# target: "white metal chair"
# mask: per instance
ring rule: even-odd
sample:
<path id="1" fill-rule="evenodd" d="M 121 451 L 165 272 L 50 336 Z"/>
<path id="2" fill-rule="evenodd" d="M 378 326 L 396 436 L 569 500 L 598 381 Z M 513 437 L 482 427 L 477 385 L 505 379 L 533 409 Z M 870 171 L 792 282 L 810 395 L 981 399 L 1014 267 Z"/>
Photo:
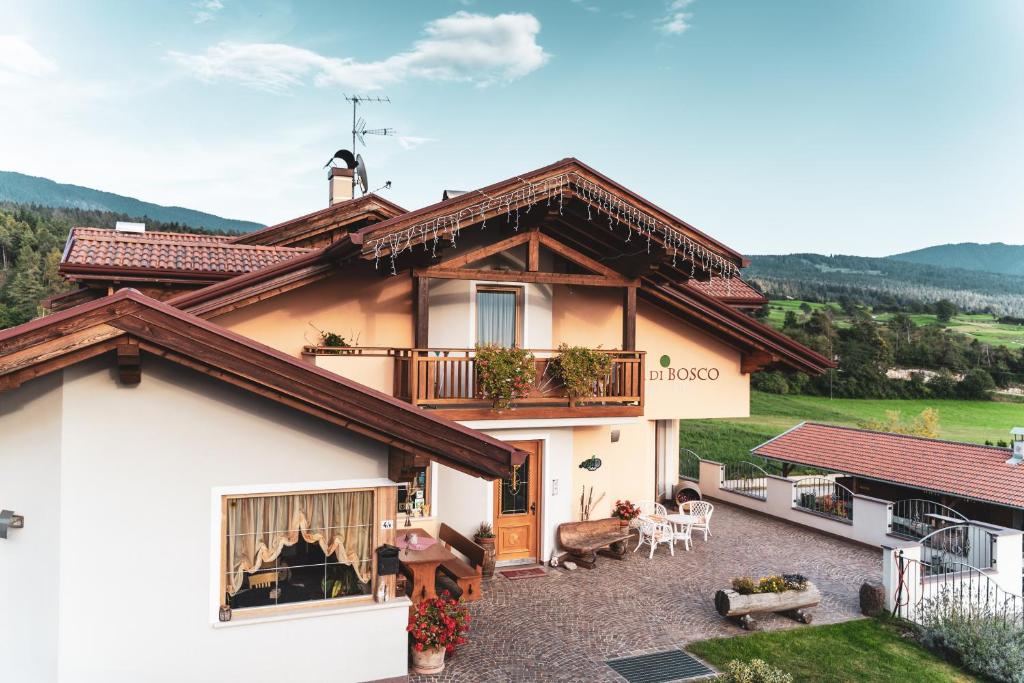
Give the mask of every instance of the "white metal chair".
<path id="1" fill-rule="evenodd" d="M 691 501 L 682 504 L 679 509 L 681 513 L 690 515 L 694 518 L 692 529 L 696 531 L 703 531 L 705 541 L 711 536 L 710 527 L 710 522 L 714 508 L 713 504 L 705 501 Z"/>
<path id="2" fill-rule="evenodd" d="M 665 506 L 654 501 L 641 501 L 635 504 L 640 513 L 639 516 L 630 521 L 630 527 L 639 529 L 641 525 L 640 518 L 644 516 L 659 515 L 663 516 L 667 514 L 667 510 Z"/>
<path id="3" fill-rule="evenodd" d="M 674 542 L 676 537 L 676 533 L 671 524 L 659 521 L 645 515 L 636 518 L 640 521 L 639 530 L 639 542 L 633 553 L 637 552 L 644 543 L 648 543 L 650 546 L 649 558 L 653 558 L 653 554 L 657 545 L 663 543 L 669 545 L 670 552 L 674 557 Z"/>

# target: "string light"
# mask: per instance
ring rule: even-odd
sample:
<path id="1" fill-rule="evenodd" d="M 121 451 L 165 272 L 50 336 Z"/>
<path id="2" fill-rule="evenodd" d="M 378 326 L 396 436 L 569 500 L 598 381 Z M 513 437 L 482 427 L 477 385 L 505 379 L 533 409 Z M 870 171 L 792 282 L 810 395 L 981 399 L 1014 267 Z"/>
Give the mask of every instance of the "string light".
<path id="1" fill-rule="evenodd" d="M 731 291 L 731 278 L 739 276 L 739 268 L 726 257 L 713 251 L 671 226 L 605 189 L 577 172 L 571 171 L 533 182 L 517 177 L 521 185 L 505 193 L 492 196 L 476 189 L 482 200 L 451 213 L 429 219 L 392 233 L 367 241 L 366 249 L 372 251 L 376 266 L 386 249 L 393 274 L 397 272 L 396 260 L 403 252 L 412 250 L 414 242 L 420 243 L 435 256 L 438 240 L 445 239 L 454 247 L 464 222 L 468 224 L 481 221 L 481 229 L 486 229 L 487 214 L 504 209 L 507 220 L 518 233 L 520 225 L 520 211 L 530 212 L 537 203 L 544 200 L 549 207 L 557 200 L 559 215 L 563 215 L 566 192 L 573 194 L 586 204 L 588 220 L 593 220 L 593 212 L 606 215 L 609 231 L 624 223 L 627 230 L 625 242 L 629 243 L 634 233 L 647 240 L 648 254 L 652 238 L 658 238 L 671 254 L 674 267 L 679 256 L 690 262 L 692 277 L 698 261 L 706 272 L 716 273 L 727 280 L 727 288 Z"/>

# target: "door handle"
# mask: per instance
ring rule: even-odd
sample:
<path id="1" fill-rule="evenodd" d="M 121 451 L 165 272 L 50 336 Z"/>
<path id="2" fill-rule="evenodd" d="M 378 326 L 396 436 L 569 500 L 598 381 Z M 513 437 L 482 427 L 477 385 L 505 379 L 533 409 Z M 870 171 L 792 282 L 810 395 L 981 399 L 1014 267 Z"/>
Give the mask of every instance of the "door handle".
<path id="1" fill-rule="evenodd" d="M 536 514 L 536 502 L 532 502 L 530 508 L 530 513 L 532 514 Z"/>

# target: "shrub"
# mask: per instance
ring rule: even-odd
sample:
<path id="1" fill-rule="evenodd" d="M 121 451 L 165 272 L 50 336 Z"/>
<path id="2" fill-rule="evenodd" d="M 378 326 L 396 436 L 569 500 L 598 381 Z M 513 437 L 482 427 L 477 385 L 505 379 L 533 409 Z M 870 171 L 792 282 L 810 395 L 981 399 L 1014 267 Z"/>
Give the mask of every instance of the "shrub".
<path id="1" fill-rule="evenodd" d="M 508 408 L 518 399 L 527 397 L 535 379 L 536 372 L 534 356 L 524 349 L 499 347 L 494 345 L 476 347 L 475 365 L 480 398 L 489 399 L 496 410 Z"/>
<path id="2" fill-rule="evenodd" d="M 782 576 L 774 575 L 761 578 L 758 583 L 758 592 L 763 593 L 781 593 L 787 591 L 787 585 L 785 580 Z"/>
<path id="3" fill-rule="evenodd" d="M 727 683 L 792 683 L 794 679 L 791 675 L 771 666 L 762 660 L 756 659 L 747 662 L 733 660 L 728 662 L 725 668 L 725 673 L 718 679 Z"/>
<path id="4" fill-rule="evenodd" d="M 559 355 L 550 362 L 553 374 L 564 385 L 567 397 L 574 399 L 595 396 L 594 386 L 607 381 L 612 369 L 612 361 L 609 355 L 601 351 L 578 346 L 569 346 L 563 343 L 559 347 Z"/>
<path id="5" fill-rule="evenodd" d="M 757 584 L 751 577 L 740 577 L 732 579 L 732 586 L 733 590 L 742 595 L 749 595 L 759 592 Z"/>
<path id="6" fill-rule="evenodd" d="M 752 388 L 761 392 L 783 395 L 789 393 L 789 383 L 784 374 L 778 371 L 756 372 L 752 378 Z"/>
<path id="7" fill-rule="evenodd" d="M 1012 616 L 998 607 L 974 605 L 964 601 L 961 596 L 946 589 L 935 599 L 925 600 L 922 606 L 923 620 L 921 638 L 924 645 L 958 661 L 967 670 L 993 680 L 1008 683 L 1024 683 L 1024 631 L 1019 616 Z"/>

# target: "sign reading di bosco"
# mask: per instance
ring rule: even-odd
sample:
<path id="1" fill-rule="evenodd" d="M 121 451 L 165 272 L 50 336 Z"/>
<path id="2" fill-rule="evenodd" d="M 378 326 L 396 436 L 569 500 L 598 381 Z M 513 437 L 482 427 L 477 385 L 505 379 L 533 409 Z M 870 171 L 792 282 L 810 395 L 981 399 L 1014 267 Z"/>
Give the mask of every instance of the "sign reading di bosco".
<path id="1" fill-rule="evenodd" d="M 649 369 L 648 374 L 648 380 L 653 382 L 696 381 L 718 381 L 720 374 L 719 369 L 715 367 L 673 367 L 671 358 L 667 355 L 662 355 L 659 362 L 662 367 L 658 369 Z"/>

